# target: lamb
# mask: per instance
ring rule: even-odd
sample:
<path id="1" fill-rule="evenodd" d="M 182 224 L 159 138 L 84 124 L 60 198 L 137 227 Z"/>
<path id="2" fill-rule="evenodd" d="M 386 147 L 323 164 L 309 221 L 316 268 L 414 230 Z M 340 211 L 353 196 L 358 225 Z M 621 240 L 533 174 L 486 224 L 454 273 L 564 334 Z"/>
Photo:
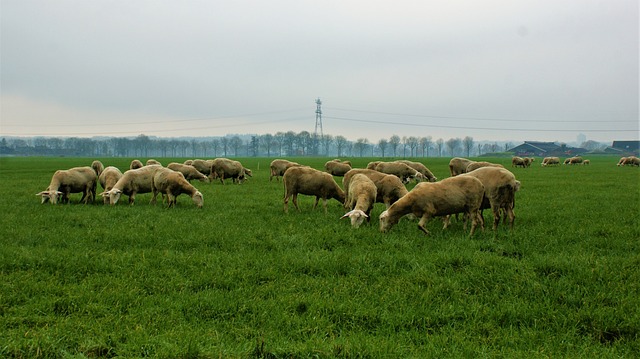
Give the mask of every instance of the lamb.
<path id="1" fill-rule="evenodd" d="M 288 202 L 291 197 L 294 205 L 298 211 L 300 210 L 297 201 L 297 195 L 300 194 L 316 196 L 315 202 L 313 208 L 316 209 L 319 199 L 323 198 L 323 205 L 325 213 L 327 212 L 327 199 L 333 198 L 344 204 L 345 194 L 335 181 L 332 175 L 309 167 L 290 167 L 285 173 L 283 177 L 284 189 L 284 212 L 288 214 Z"/>
<path id="2" fill-rule="evenodd" d="M 153 192 L 153 176 L 159 171 L 165 171 L 174 172 L 171 170 L 158 165 L 152 165 L 126 171 L 120 179 L 116 183 L 111 190 L 99 194 L 108 198 L 111 205 L 115 205 L 119 200 L 122 194 L 129 196 L 129 204 L 133 206 L 136 194 Z M 150 203 L 155 203 L 156 201 L 155 193 Z"/>
<path id="3" fill-rule="evenodd" d="M 209 178 L 194 167 L 195 166 L 182 164 L 180 163 L 173 162 L 168 164 L 167 168 L 171 169 L 171 170 L 182 173 L 186 180 L 189 181 L 194 180 L 198 180 L 202 182 L 209 182 Z"/>
<path id="4" fill-rule="evenodd" d="M 324 167 L 326 171 L 334 176 L 344 176 L 345 173 L 352 169 L 351 165 L 346 163 L 333 160 L 334 161 L 329 161 L 325 163 Z"/>
<path id="5" fill-rule="evenodd" d="M 586 159 L 584 161 L 583 159 L 582 165 L 590 165 L 590 160 Z"/>
<path id="6" fill-rule="evenodd" d="M 57 204 L 59 195 L 61 197 L 61 203 L 69 203 L 69 195 L 72 193 L 83 193 L 81 201 L 86 204 L 95 200 L 96 189 L 97 185 L 97 172 L 92 168 L 87 166 L 85 167 L 76 167 L 66 170 L 59 170 L 55 172 L 47 189 L 35 195 L 41 196 L 41 203 L 45 203 L 49 201 L 53 204 Z"/>
<path id="7" fill-rule="evenodd" d="M 512 158 L 512 167 L 519 167 L 526 168 L 527 166 L 527 164 L 524 158 L 516 156 L 515 156 L 513 157 Z"/>
<path id="8" fill-rule="evenodd" d="M 351 178 L 357 174 L 363 174 L 373 181 L 377 189 L 376 203 L 384 203 L 388 210 L 389 206 L 408 193 L 408 191 L 399 178 L 395 175 L 385 174 L 375 170 L 367 169 L 352 169 L 343 176 L 343 186 L 345 190 L 345 196 L 349 198 L 349 191 Z"/>
<path id="9" fill-rule="evenodd" d="M 421 173 L 425 178 L 427 180 L 430 182 L 435 182 L 438 180 L 437 179 L 429 169 L 423 164 L 419 162 L 417 162 L 406 160 L 398 160 L 393 162 L 403 163 L 407 165 Z"/>
<path id="10" fill-rule="evenodd" d="M 121 171 L 116 167 L 110 166 L 105 168 L 99 176 L 98 180 L 104 191 L 110 191 L 117 182 L 123 175 Z M 109 204 L 109 196 L 103 196 L 103 200 L 104 204 Z"/>
<path id="11" fill-rule="evenodd" d="M 449 165 L 450 172 L 452 177 L 466 172 L 467 167 L 474 161 L 465 158 L 455 157 L 450 160 Z"/>
<path id="12" fill-rule="evenodd" d="M 512 230 L 513 228 L 515 217 L 513 210 L 515 203 L 515 193 L 520 189 L 520 182 L 516 180 L 512 172 L 504 168 L 488 167 L 483 167 L 462 175 L 474 177 L 481 181 L 485 190 L 482 203 L 480 210 L 491 208 L 494 215 L 494 219 L 493 230 L 495 231 L 500 221 L 500 212 L 504 211 L 509 220 L 509 225 Z M 481 215 L 480 218 L 484 221 Z"/>
<path id="13" fill-rule="evenodd" d="M 231 178 L 234 183 L 241 183 L 245 180 L 247 176 L 252 177 L 252 171 L 246 168 L 238 161 L 232 160 L 224 158 L 217 158 L 212 161 L 211 170 L 212 175 L 216 177 L 213 178 L 219 178 L 221 183 L 224 184 L 224 179 Z"/>
<path id="14" fill-rule="evenodd" d="M 363 222 L 365 218 L 369 221 L 370 219 L 370 213 L 373 208 L 376 201 L 377 194 L 377 190 L 376 186 L 370 178 L 363 174 L 355 174 L 351 179 L 349 185 L 349 194 L 346 198 L 345 203 L 345 207 L 352 210 L 342 216 L 341 219 L 349 217 L 354 228 L 358 228 Z"/>
<path id="15" fill-rule="evenodd" d="M 560 163 L 560 161 L 559 157 L 545 157 L 540 165 L 544 167 L 552 165 L 559 165 Z"/>
<path id="16" fill-rule="evenodd" d="M 418 171 L 403 163 L 393 162 L 381 162 L 376 166 L 375 170 L 383 173 L 395 175 L 399 178 L 405 183 L 412 179 L 424 180 L 425 176 Z"/>
<path id="17" fill-rule="evenodd" d="M 177 196 L 184 193 L 189 195 L 198 208 L 202 208 L 203 204 L 203 197 L 202 193 L 189 183 L 185 177 L 181 172 L 159 170 L 161 171 L 156 171 L 152 178 L 152 187 L 153 197 L 155 198 L 159 192 L 167 196 L 168 207 L 175 207 Z"/>
<path id="18" fill-rule="evenodd" d="M 154 159 L 149 159 L 146 161 L 146 165 L 163 165 L 160 162 Z"/>
<path id="19" fill-rule="evenodd" d="M 130 169 L 136 169 L 140 168 L 144 166 L 140 160 L 136 159 L 135 159 L 133 160 L 132 160 L 130 165 Z"/>
<path id="20" fill-rule="evenodd" d="M 484 193 L 484 186 L 477 178 L 470 176 L 454 176 L 435 183 L 423 182 L 416 185 L 413 190 L 392 205 L 379 216 L 381 232 L 386 232 L 399 222 L 400 218 L 408 214 L 412 214 L 419 218 L 418 228 L 428 236 L 429 232 L 425 226 L 428 220 L 435 216 L 445 216 L 460 213 L 465 213 L 465 218 L 470 218 L 472 223 L 469 236 L 473 235 L 478 224 L 482 224 L 480 217 L 480 209 Z M 444 228 L 448 227 L 446 221 Z"/>
<path id="21" fill-rule="evenodd" d="M 279 183 L 280 177 L 282 177 L 288 168 L 298 166 L 302 166 L 301 164 L 283 159 L 274 159 L 270 164 L 270 176 L 269 181 L 272 181 L 272 178 L 276 178 Z"/>
<path id="22" fill-rule="evenodd" d="M 465 172 L 470 172 L 476 169 L 484 167 L 495 167 L 504 168 L 504 166 L 502 165 L 484 161 L 481 161 L 477 162 L 473 162 L 468 165 Z"/>

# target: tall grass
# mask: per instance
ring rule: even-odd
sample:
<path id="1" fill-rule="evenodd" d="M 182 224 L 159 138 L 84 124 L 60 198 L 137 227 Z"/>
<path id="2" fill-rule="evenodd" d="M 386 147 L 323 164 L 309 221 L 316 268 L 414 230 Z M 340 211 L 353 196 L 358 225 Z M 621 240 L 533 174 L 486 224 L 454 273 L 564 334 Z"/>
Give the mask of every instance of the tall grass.
<path id="1" fill-rule="evenodd" d="M 424 237 L 415 223 L 404 219 L 387 234 L 379 233 L 377 217 L 385 206 L 377 204 L 370 224 L 354 230 L 347 220 L 338 220 L 344 211 L 336 201 L 330 201 L 326 216 L 321 208 L 312 211 L 313 197 L 300 196 L 301 212 L 282 213 L 283 183 L 268 180 L 268 158 L 240 159 L 255 175 L 243 185 L 193 182 L 205 196 L 204 209 L 198 209 L 183 195 L 174 209 L 149 204 L 150 194 L 137 196 L 136 205 L 79 205 L 80 194 L 73 195 L 70 205 L 41 205 L 36 193 L 46 188 L 54 170 L 89 164 L 91 159 L 29 158 L 0 158 L 0 356 L 17 358 L 100 357 L 327 357 L 637 357 L 640 353 L 640 186 L 640 171 L 636 168 L 616 167 L 617 158 L 591 158 L 592 166 L 541 168 L 538 163 L 527 169 L 511 169 L 523 185 L 516 198 L 516 226 L 512 232 L 501 225 L 496 233 L 488 229 L 469 238 L 458 222 L 444 232 L 438 219 L 427 224 L 433 235 Z M 448 177 L 448 159 L 428 159 L 425 164 L 440 178 Z M 103 164 L 127 169 L 130 160 L 103 158 Z M 293 159 L 320 169 L 326 159 L 297 158 Z M 364 167 L 370 159 L 352 159 L 355 167 Z M 165 164 L 176 159 L 159 159 Z"/>

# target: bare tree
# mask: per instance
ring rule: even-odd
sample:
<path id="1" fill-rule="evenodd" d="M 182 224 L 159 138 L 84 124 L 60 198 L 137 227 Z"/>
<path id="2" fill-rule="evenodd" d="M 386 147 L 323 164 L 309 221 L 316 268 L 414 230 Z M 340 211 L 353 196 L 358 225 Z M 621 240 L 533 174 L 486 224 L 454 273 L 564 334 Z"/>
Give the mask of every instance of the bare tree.
<path id="1" fill-rule="evenodd" d="M 448 149 L 450 154 L 452 157 L 455 156 L 455 153 L 460 146 L 460 145 L 462 141 L 460 138 L 449 138 L 451 139 L 447 140 L 446 145 Z"/>
<path id="2" fill-rule="evenodd" d="M 444 145 L 444 140 L 442 138 L 438 138 L 440 139 L 436 140 L 436 144 L 438 148 L 438 156 L 441 157 L 442 157 L 442 152 Z"/>
<path id="3" fill-rule="evenodd" d="M 324 149 L 324 155 L 328 156 L 330 147 L 331 145 L 334 141 L 334 139 L 332 135 L 324 135 L 323 139 L 322 137 L 322 142 Z"/>
<path id="4" fill-rule="evenodd" d="M 378 143 L 378 148 L 380 149 L 382 157 L 385 157 L 385 152 L 386 148 L 389 143 L 386 139 L 380 139 Z"/>
<path id="5" fill-rule="evenodd" d="M 423 157 L 428 157 L 429 155 L 429 148 L 431 144 L 432 140 L 432 137 L 430 136 L 426 136 L 428 137 L 424 137 L 420 138 L 420 146 L 422 150 Z"/>
<path id="6" fill-rule="evenodd" d="M 418 138 L 414 136 L 409 136 L 411 137 L 408 137 L 406 142 L 410 149 L 411 157 L 414 157 L 414 152 L 417 148 L 419 143 L 419 139 Z"/>
<path id="7" fill-rule="evenodd" d="M 335 141 L 337 148 L 337 152 L 338 157 L 341 157 L 343 152 L 342 152 L 346 147 L 348 143 L 348 140 L 343 136 L 339 135 L 335 137 Z"/>
<path id="8" fill-rule="evenodd" d="M 391 147 L 393 150 L 394 157 L 397 157 L 397 149 L 401 141 L 400 137 L 397 135 L 392 135 L 389 141 L 389 143 L 391 146 Z"/>
<path id="9" fill-rule="evenodd" d="M 462 141 L 466 154 L 467 157 L 470 157 L 470 153 L 472 148 L 473 148 L 474 141 L 472 137 L 468 136 L 466 136 Z"/>
<path id="10" fill-rule="evenodd" d="M 363 157 L 364 150 L 366 149 L 369 142 L 368 139 L 364 138 L 359 138 L 355 144 L 354 145 L 356 151 L 358 151 L 359 155 L 359 157 Z"/>

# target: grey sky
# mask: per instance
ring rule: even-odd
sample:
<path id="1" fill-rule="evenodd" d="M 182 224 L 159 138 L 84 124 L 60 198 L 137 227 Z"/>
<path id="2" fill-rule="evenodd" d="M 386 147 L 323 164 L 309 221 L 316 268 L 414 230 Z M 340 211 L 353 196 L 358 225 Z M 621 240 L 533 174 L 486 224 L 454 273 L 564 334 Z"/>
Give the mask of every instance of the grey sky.
<path id="1" fill-rule="evenodd" d="M 444 138 L 471 136 L 478 140 L 516 140 L 574 141 L 579 132 L 596 141 L 639 139 L 639 12 L 637 0 L 411 1 L 312 1 L 290 0 L 260 1 L 65 1 L 1 0 L 1 82 L 0 135 L 90 136 L 215 136 L 233 133 L 275 133 L 279 131 L 314 131 L 316 97 L 323 99 L 323 133 L 376 142 L 392 135 Z"/>

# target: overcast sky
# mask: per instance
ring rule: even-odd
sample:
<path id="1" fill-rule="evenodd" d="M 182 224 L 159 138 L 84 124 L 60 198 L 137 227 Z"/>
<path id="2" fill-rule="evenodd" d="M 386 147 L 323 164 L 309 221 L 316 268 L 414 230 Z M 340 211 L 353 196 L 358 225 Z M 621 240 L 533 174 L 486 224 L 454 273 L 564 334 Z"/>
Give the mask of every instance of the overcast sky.
<path id="1" fill-rule="evenodd" d="M 1 0 L 1 82 L 0 135 L 49 136 L 215 136 L 315 130 L 316 97 L 322 100 L 324 134 L 342 135 L 353 141 L 363 137 L 374 143 L 391 135 L 447 138 L 471 136 L 476 140 L 509 140 L 574 141 L 580 133 L 595 141 L 639 139 L 639 12 L 637 0 L 530 0 L 508 1 L 349 0 L 331 1 L 278 0 L 266 1 L 171 1 Z"/>

